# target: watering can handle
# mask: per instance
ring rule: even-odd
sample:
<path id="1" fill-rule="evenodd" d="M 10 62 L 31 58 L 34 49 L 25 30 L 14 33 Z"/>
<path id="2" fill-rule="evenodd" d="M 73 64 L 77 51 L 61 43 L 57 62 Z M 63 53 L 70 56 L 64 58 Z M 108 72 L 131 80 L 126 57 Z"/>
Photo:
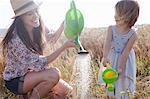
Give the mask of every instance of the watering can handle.
<path id="1" fill-rule="evenodd" d="M 78 27 L 79 21 L 78 23 L 78 18 L 76 10 L 76 8 L 74 0 L 72 0 L 70 5 L 71 9 L 73 9 L 75 15 L 75 19 L 77 22 L 77 28 L 80 28 Z M 79 33 L 78 32 L 78 34 L 79 34 Z"/>
<path id="2" fill-rule="evenodd" d="M 72 0 L 71 4 L 70 5 L 71 9 L 73 9 L 75 16 L 75 18 L 78 22 L 77 18 L 77 16 L 76 7 L 74 1 Z"/>
<path id="3" fill-rule="evenodd" d="M 77 28 L 79 28 L 78 25 L 79 21 L 78 23 L 78 18 L 76 10 L 76 8 L 74 0 L 72 0 L 71 3 L 70 7 L 71 5 L 71 9 L 73 9 L 75 15 L 75 19 L 77 22 Z M 76 42 L 79 47 L 80 47 L 79 40 L 79 34 L 81 33 L 77 33 L 76 32 L 77 36 L 75 39 Z"/>
<path id="4" fill-rule="evenodd" d="M 71 3 L 70 7 L 72 8 L 70 9 L 76 9 L 76 7 L 74 1 L 72 0 Z"/>

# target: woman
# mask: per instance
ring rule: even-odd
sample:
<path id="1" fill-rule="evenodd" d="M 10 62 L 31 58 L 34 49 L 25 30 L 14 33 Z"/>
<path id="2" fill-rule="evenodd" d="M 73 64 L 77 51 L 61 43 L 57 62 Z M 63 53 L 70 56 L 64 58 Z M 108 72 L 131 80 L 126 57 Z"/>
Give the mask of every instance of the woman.
<path id="1" fill-rule="evenodd" d="M 50 42 L 56 42 L 60 36 L 64 28 L 63 27 L 63 22 L 60 27 L 56 32 L 56 33 L 52 35 L 48 35 L 45 31 L 46 31 L 44 26 L 42 23 L 41 18 L 38 12 L 38 10 L 39 4 L 37 4 L 31 0 L 10 0 L 12 8 L 13 8 L 15 15 L 13 18 L 14 20 L 11 26 L 10 26 L 6 35 L 2 42 L 3 46 L 3 52 L 5 59 L 5 68 L 3 74 L 4 79 L 6 84 L 5 84 L 8 89 L 12 92 L 16 94 L 23 94 L 30 99 L 40 99 L 40 97 L 47 97 L 45 96 L 50 95 L 54 98 L 61 99 L 65 99 L 66 96 L 68 92 L 72 87 L 70 87 L 68 83 L 67 83 L 61 79 L 60 78 L 60 73 L 58 69 L 54 68 L 48 68 L 48 64 L 55 60 L 60 54 L 63 51 L 67 48 L 74 47 L 76 46 L 74 42 L 75 41 L 69 41 L 67 42 L 61 47 L 51 54 L 47 56 L 43 56 L 43 48 L 45 44 L 46 40 Z"/>

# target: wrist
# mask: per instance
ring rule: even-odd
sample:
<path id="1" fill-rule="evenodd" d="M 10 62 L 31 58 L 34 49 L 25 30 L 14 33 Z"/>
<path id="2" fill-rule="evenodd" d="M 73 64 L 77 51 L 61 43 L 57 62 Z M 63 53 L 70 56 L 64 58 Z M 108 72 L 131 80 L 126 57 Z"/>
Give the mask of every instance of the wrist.
<path id="1" fill-rule="evenodd" d="M 105 63 L 109 63 L 109 59 L 107 57 L 103 57 L 103 62 Z"/>
<path id="2" fill-rule="evenodd" d="M 64 25 L 61 25 L 59 29 L 61 30 L 59 31 L 63 31 L 64 29 Z"/>
<path id="3" fill-rule="evenodd" d="M 105 59 L 108 57 L 105 55 L 102 57 Z"/>
<path id="4" fill-rule="evenodd" d="M 118 64 L 118 68 L 121 68 L 123 66 L 119 65 Z"/>
<path id="5" fill-rule="evenodd" d="M 63 50 L 65 50 L 67 48 L 65 43 L 61 48 Z"/>
<path id="6" fill-rule="evenodd" d="M 121 66 L 119 66 L 116 68 L 122 70 Z"/>

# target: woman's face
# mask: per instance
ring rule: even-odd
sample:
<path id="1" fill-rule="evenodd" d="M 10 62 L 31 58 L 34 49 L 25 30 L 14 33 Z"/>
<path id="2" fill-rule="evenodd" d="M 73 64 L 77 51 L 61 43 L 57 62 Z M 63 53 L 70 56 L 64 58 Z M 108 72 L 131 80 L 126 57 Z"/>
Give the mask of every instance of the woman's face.
<path id="1" fill-rule="evenodd" d="M 22 19 L 24 23 L 25 27 L 30 27 L 31 28 L 38 27 L 40 24 L 40 20 L 39 22 L 40 17 L 37 9 L 35 9 L 33 10 L 28 12 L 22 15 Z"/>

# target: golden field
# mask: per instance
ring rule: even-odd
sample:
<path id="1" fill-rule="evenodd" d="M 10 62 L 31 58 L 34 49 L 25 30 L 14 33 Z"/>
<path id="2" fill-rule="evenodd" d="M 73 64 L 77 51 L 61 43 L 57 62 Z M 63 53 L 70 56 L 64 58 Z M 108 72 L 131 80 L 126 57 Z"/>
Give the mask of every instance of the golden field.
<path id="1" fill-rule="evenodd" d="M 136 30 L 138 35 L 138 39 L 134 47 L 136 55 L 137 65 L 137 86 L 136 99 L 150 99 L 150 25 L 142 25 L 141 27 Z M 91 63 L 93 77 L 93 81 L 91 85 L 91 90 L 90 90 L 92 98 L 90 99 L 104 99 L 106 98 L 105 93 L 105 89 L 100 89 L 97 85 L 96 87 L 97 81 L 97 77 L 99 62 L 102 57 L 102 52 L 104 40 L 106 32 L 106 28 L 93 28 L 89 29 L 90 28 L 86 29 L 85 28 L 80 38 L 83 45 L 90 54 L 92 59 L 91 61 L 92 65 Z M 61 70 L 62 76 L 65 80 L 69 82 L 72 72 L 74 62 L 77 55 L 77 50 L 79 49 L 68 49 L 62 53 L 54 62 L 49 65 L 57 67 Z M 1 99 L 16 99 L 16 97 L 20 97 L 14 95 L 7 90 L 6 89 L 3 82 L 2 75 L 0 75 L 0 97 L 4 97 Z M 63 35 L 58 42 L 54 46 L 48 45 L 47 44 L 47 49 L 45 50 L 45 54 L 51 53 L 54 50 L 61 46 L 61 45 L 66 39 Z M 1 52 L 0 63 L 0 73 L 2 74 L 3 67 L 2 64 L 2 54 Z"/>

